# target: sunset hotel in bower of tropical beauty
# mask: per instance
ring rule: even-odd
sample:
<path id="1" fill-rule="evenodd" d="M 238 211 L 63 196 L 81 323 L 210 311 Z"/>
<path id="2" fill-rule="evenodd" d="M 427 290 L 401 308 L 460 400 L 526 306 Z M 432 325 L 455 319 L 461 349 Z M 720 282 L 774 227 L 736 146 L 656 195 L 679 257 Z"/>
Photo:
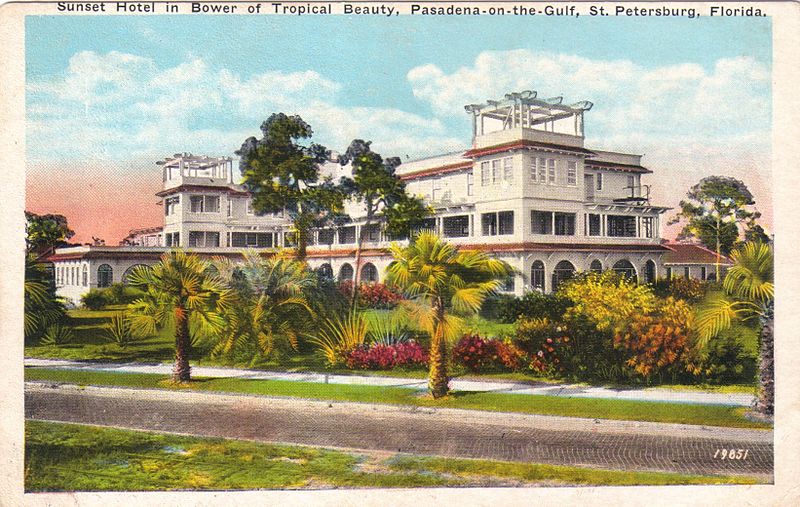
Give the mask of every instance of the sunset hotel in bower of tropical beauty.
<path id="1" fill-rule="evenodd" d="M 411 194 L 420 195 L 436 211 L 424 226 L 461 248 L 483 250 L 515 267 L 517 274 L 506 282 L 503 291 L 518 295 L 531 290 L 550 292 L 576 271 L 613 269 L 648 283 L 662 276 L 713 277 L 716 255 L 700 246 L 665 244 L 661 237 L 664 208 L 650 203 L 650 187 L 640 179 L 653 171 L 642 165 L 641 155 L 595 150 L 584 146 L 584 116 L 593 106 L 588 100 L 566 105 L 561 97 L 541 98 L 533 91 L 506 94 L 504 98 L 464 106 L 472 122 L 472 146 L 467 150 L 403 163 L 397 170 Z M 256 215 L 246 188 L 235 183 L 233 159 L 177 154 L 160 162 L 164 188 L 157 194 L 164 211 L 164 225 L 132 231 L 120 246 L 83 246 L 57 249 L 48 259 L 54 264 L 58 294 L 77 304 L 86 291 L 125 281 L 133 266 L 155 264 L 163 252 L 178 247 L 206 256 L 239 257 L 244 249 L 257 249 L 266 253 L 291 244 L 291 222 L 280 214 Z M 354 280 L 356 239 L 364 223 L 355 204 L 347 210 L 353 221 L 341 226 L 313 231 L 306 256 L 310 266 L 339 280 Z M 391 259 L 387 249 L 389 241 L 379 224 L 366 230 L 357 280 L 365 282 L 382 281 Z M 333 161 L 323 168 L 337 179 L 351 170 Z"/>

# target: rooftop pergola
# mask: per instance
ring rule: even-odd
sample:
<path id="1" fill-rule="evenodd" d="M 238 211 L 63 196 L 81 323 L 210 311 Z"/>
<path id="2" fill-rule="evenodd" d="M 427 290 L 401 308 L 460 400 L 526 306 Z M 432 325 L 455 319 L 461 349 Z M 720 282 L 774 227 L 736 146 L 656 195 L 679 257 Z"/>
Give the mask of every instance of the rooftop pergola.
<path id="1" fill-rule="evenodd" d="M 232 158 L 228 157 L 211 157 L 204 155 L 193 155 L 190 153 L 177 153 L 172 156 L 156 162 L 156 164 L 164 167 L 164 181 L 171 180 L 175 175 L 173 170 L 177 169 L 177 173 L 183 176 L 196 177 L 216 177 L 229 179 L 231 177 L 232 165 Z"/>
<path id="2" fill-rule="evenodd" d="M 525 128 L 555 132 L 555 123 L 572 118 L 574 135 L 583 137 L 584 133 L 583 124 L 583 114 L 592 108 L 592 102 L 582 101 L 568 105 L 563 104 L 563 97 L 537 98 L 537 92 L 528 90 L 506 94 L 503 100 L 488 100 L 482 104 L 470 104 L 465 106 L 465 110 L 472 115 L 473 125 L 473 137 L 497 130 L 506 130 L 520 127 Z M 496 122 L 501 122 L 502 128 L 487 131 L 486 119 Z"/>

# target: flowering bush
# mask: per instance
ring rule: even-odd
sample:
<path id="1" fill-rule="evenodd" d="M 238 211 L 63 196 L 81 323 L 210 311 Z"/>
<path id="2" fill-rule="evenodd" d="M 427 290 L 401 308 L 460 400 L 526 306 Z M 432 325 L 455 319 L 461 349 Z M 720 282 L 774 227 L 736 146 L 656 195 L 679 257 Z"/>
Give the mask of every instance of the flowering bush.
<path id="1" fill-rule="evenodd" d="M 428 360 L 427 352 L 414 340 L 390 345 L 374 344 L 368 347 L 364 346 L 355 349 L 348 354 L 346 362 L 349 368 L 358 369 L 385 370 L 403 366 L 426 365 Z"/>
<path id="2" fill-rule="evenodd" d="M 393 308 L 404 297 L 392 287 L 382 283 L 363 283 L 359 285 L 358 296 L 358 304 L 360 308 L 383 309 Z M 344 281 L 339 284 L 339 290 L 348 299 L 352 297 L 353 285 L 353 281 Z"/>
<path id="3" fill-rule="evenodd" d="M 530 354 L 530 360 L 528 366 L 534 372 L 550 375 L 563 373 L 565 369 L 565 358 L 570 357 L 572 350 L 571 341 L 565 325 L 552 322 L 546 318 L 536 318 L 532 319 L 523 319 L 518 322 L 517 331 L 517 342 L 522 349 Z"/>
<path id="4" fill-rule="evenodd" d="M 710 283 L 698 279 L 679 277 L 674 277 L 670 279 L 661 278 L 655 283 L 654 288 L 656 295 L 663 297 L 670 297 L 683 300 L 689 303 L 696 303 L 703 299 L 709 287 Z"/>
<path id="5" fill-rule="evenodd" d="M 512 341 L 507 339 L 507 340 L 496 342 L 497 354 L 499 360 L 503 367 L 509 370 L 514 371 L 522 369 L 528 361 L 528 354 L 523 350 L 514 344 Z"/>
<path id="6" fill-rule="evenodd" d="M 486 340 L 478 335 L 464 335 L 456 345 L 453 351 L 453 355 L 456 361 L 462 364 L 471 371 L 476 372 L 489 368 L 495 367 L 498 361 L 497 342 L 493 340 Z"/>

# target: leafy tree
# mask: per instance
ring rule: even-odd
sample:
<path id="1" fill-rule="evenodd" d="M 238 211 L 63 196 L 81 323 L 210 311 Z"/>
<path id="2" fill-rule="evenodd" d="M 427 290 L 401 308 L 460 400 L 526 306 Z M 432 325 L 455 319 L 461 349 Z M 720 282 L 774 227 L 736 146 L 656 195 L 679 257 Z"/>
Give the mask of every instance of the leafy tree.
<path id="1" fill-rule="evenodd" d="M 43 253 L 53 248 L 60 246 L 65 245 L 67 241 L 75 235 L 75 232 L 68 227 L 66 216 L 55 214 L 38 215 L 34 213 L 25 211 L 26 223 L 26 246 L 28 252 L 32 252 Z"/>
<path id="2" fill-rule="evenodd" d="M 158 328 L 168 324 L 175 325 L 175 363 L 173 371 L 173 381 L 181 382 L 190 380 L 190 367 L 188 359 L 191 350 L 192 336 L 211 335 L 221 332 L 225 326 L 224 314 L 231 304 L 231 292 L 209 267 L 208 263 L 194 254 L 188 254 L 182 251 L 172 251 L 164 254 L 155 266 L 137 266 L 128 277 L 129 284 L 146 292 L 144 296 L 129 305 L 129 315 L 132 333 L 141 336 L 154 334 Z"/>
<path id="3" fill-rule="evenodd" d="M 226 325 L 211 353 L 218 354 L 244 353 L 251 354 L 253 360 L 269 356 L 275 347 L 276 339 L 285 339 L 293 349 L 297 350 L 299 338 L 304 332 L 311 329 L 314 313 L 309 305 L 309 293 L 316 288 L 317 278 L 304 263 L 282 256 L 263 258 L 258 253 L 246 252 L 242 263 L 221 259 L 214 262 L 221 280 L 232 289 L 230 303 L 224 313 Z"/>
<path id="4" fill-rule="evenodd" d="M 447 341 L 455 338 L 463 327 L 461 316 L 477 313 L 486 297 L 499 289 L 505 279 L 513 273 L 513 269 L 506 263 L 476 251 L 461 251 L 455 246 L 442 240 L 432 232 L 422 232 L 406 247 L 395 244 L 390 247 L 394 260 L 387 269 L 387 283 L 394 284 L 403 290 L 409 299 L 401 303 L 413 322 L 417 322 L 431 337 L 430 353 L 429 390 L 434 399 L 448 394 L 447 351 Z"/>
<path id="5" fill-rule="evenodd" d="M 25 260 L 24 305 L 24 333 L 26 341 L 32 340 L 41 337 L 49 327 L 62 321 L 66 316 L 66 310 L 64 304 L 56 295 L 52 272 L 45 263 L 37 262 L 35 254 L 28 253 Z"/>
<path id="6" fill-rule="evenodd" d="M 357 237 L 355 263 L 356 282 L 353 287 L 351 303 L 354 308 L 357 304 L 359 287 L 358 283 L 363 242 L 378 218 L 382 218 L 394 236 L 407 235 L 412 227 L 418 225 L 422 218 L 427 216 L 425 205 L 418 199 L 407 194 L 405 184 L 394 172 L 400 164 L 400 158 L 394 157 L 385 159 L 371 150 L 369 141 L 355 139 L 340 158 L 341 165 L 351 163 L 353 179 L 343 178 L 342 185 L 350 199 L 362 205 L 365 212 L 364 223 Z"/>
<path id="7" fill-rule="evenodd" d="M 330 151 L 318 144 L 303 145 L 298 141 L 310 138 L 313 132 L 310 126 L 298 116 L 288 116 L 282 113 L 275 113 L 260 125 L 263 138 L 249 137 L 235 153 L 240 156 L 240 167 L 243 177 L 243 184 L 254 196 L 253 207 L 256 212 L 262 213 L 287 212 L 292 220 L 298 260 L 305 259 L 309 231 L 342 216 L 344 195 L 339 187 L 329 179 L 321 178 L 320 166 L 330 158 Z"/>
<path id="8" fill-rule="evenodd" d="M 668 224 L 686 222 L 677 239 L 696 238 L 704 245 L 717 253 L 716 280 L 720 280 L 720 257 L 730 253 L 740 236 L 740 227 L 752 235 L 764 234 L 762 229 L 755 222 L 761 216 L 760 212 L 749 209 L 755 203 L 753 196 L 744 183 L 731 177 L 719 176 L 710 176 L 703 179 L 691 188 L 687 194 L 688 199 L 680 202 L 680 211 Z"/>
<path id="9" fill-rule="evenodd" d="M 768 417 L 774 413 L 774 367 L 773 362 L 774 332 L 774 267 L 772 250 L 767 244 L 747 242 L 730 254 L 734 264 L 728 271 L 723 282 L 724 297 L 714 301 L 699 310 L 697 320 L 699 339 L 701 346 L 731 326 L 732 322 L 759 319 L 761 324 L 760 341 L 760 383 L 759 394 L 755 411 Z"/>

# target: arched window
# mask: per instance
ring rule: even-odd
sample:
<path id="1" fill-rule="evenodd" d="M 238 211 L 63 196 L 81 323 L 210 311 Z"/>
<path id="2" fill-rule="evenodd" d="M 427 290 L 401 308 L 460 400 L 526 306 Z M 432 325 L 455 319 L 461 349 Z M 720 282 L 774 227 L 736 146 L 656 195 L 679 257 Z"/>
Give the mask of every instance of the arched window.
<path id="1" fill-rule="evenodd" d="M 637 276 L 636 271 L 633 265 L 627 260 L 623 259 L 618 261 L 614 264 L 612 269 L 616 272 L 621 274 L 631 281 L 637 281 Z"/>
<path id="2" fill-rule="evenodd" d="M 98 267 L 97 274 L 97 287 L 101 288 L 110 286 L 113 280 L 113 269 L 109 264 L 103 264 Z"/>
<path id="3" fill-rule="evenodd" d="M 121 280 L 123 284 L 127 284 L 128 282 L 128 277 L 132 274 L 135 269 L 141 266 L 145 268 L 149 268 L 149 266 L 145 264 L 137 264 L 130 267 L 123 273 L 122 278 Z"/>
<path id="4" fill-rule="evenodd" d="M 552 289 L 553 291 L 557 290 L 558 286 L 564 281 L 572 278 L 575 272 L 575 268 L 573 264 L 566 260 L 562 260 L 555 266 L 552 277 L 553 278 Z"/>
<path id="5" fill-rule="evenodd" d="M 88 287 L 88 267 L 85 263 L 82 267 L 82 286 L 86 287 L 87 285 Z"/>
<path id="6" fill-rule="evenodd" d="M 651 284 L 655 282 L 656 278 L 656 266 L 653 260 L 649 260 L 645 263 L 644 270 L 644 277 L 646 283 Z"/>
<path id="7" fill-rule="evenodd" d="M 360 281 L 362 282 L 373 283 L 378 281 L 378 272 L 376 267 L 371 263 L 366 263 L 361 269 Z"/>
<path id="8" fill-rule="evenodd" d="M 600 272 L 603 270 L 601 261 L 597 259 L 596 259 L 591 262 L 590 267 L 590 271 L 595 272 Z"/>
<path id="9" fill-rule="evenodd" d="M 545 270 L 543 262 L 539 260 L 533 262 L 531 269 L 531 285 L 533 289 L 543 292 L 545 291 Z"/>
<path id="10" fill-rule="evenodd" d="M 345 263 L 340 269 L 339 274 L 339 278 L 338 276 L 339 281 L 353 281 L 354 269 L 349 263 Z"/>
<path id="11" fill-rule="evenodd" d="M 334 277 L 333 273 L 333 269 L 329 263 L 323 263 L 317 270 L 319 276 L 323 278 L 332 279 Z"/>

